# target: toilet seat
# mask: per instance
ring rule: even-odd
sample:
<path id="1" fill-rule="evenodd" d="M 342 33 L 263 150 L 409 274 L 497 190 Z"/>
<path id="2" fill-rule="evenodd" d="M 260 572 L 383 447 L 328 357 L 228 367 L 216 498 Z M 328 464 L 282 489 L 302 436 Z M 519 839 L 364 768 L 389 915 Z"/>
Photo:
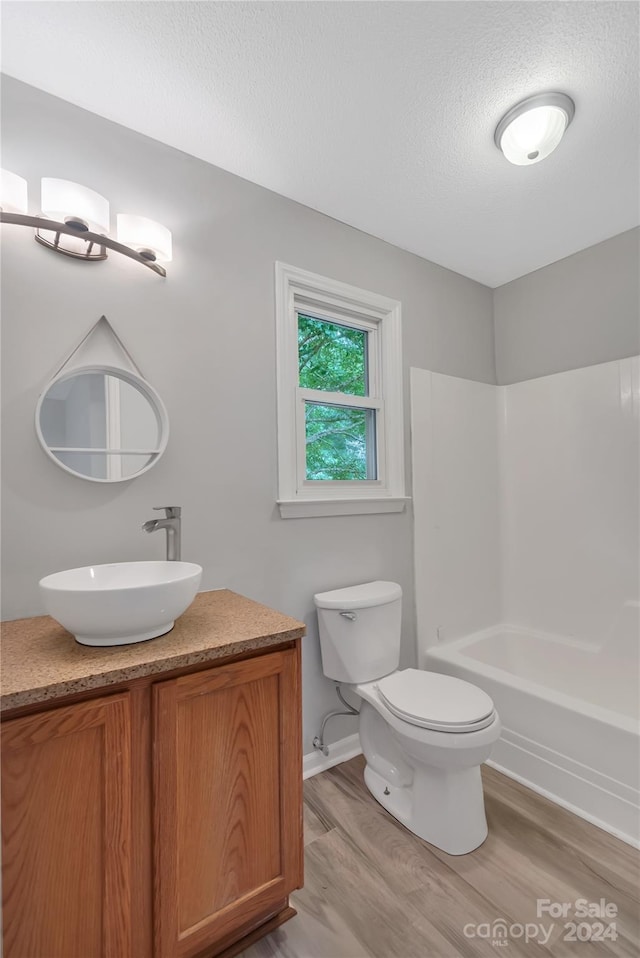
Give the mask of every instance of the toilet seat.
<path id="1" fill-rule="evenodd" d="M 468 682 L 448 675 L 414 669 L 407 669 L 395 672 L 377 681 L 375 686 L 384 705 L 396 716 L 409 724 L 435 731 L 460 733 L 480 730 L 490 725 L 496 719 L 493 701 L 485 692 Z"/>

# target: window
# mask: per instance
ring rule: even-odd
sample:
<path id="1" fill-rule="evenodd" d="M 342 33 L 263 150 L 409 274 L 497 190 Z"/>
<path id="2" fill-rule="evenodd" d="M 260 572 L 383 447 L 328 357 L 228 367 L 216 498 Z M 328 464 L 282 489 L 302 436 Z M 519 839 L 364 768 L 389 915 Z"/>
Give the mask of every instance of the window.
<path id="1" fill-rule="evenodd" d="M 400 511 L 405 507 L 403 455 L 401 321 L 399 302 L 277 262 L 276 283 L 278 390 L 279 500 L 281 517 L 312 516 Z"/>

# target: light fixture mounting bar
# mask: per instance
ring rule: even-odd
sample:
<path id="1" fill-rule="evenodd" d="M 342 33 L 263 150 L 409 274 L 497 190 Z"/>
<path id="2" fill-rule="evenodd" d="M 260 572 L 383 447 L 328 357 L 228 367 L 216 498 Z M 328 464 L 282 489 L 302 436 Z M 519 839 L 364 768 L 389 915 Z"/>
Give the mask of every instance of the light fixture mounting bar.
<path id="1" fill-rule="evenodd" d="M 88 231 L 81 232 L 65 223 L 40 217 L 23 214 L 5 212 L 0 209 L 0 223 L 25 226 L 40 230 L 46 230 L 56 233 L 63 233 L 83 240 L 90 244 L 95 244 L 120 253 L 142 264 L 162 277 L 166 277 L 166 270 L 157 263 L 149 260 L 133 249 L 105 236 Z M 83 256 L 77 258 L 91 260 Z"/>
<path id="2" fill-rule="evenodd" d="M 35 235 L 36 242 L 54 251 L 75 259 L 79 259 L 93 261 L 101 261 L 107 259 L 107 253 L 104 245 L 100 245 L 98 252 L 92 252 L 93 248 L 96 244 L 92 241 L 87 240 L 86 251 L 82 252 L 66 249 L 60 245 L 60 239 L 61 235 L 60 231 L 56 231 L 54 240 L 50 241 L 43 236 L 39 235 L 39 228 Z M 85 231 L 78 236 L 84 240 L 84 236 L 87 231 Z"/>

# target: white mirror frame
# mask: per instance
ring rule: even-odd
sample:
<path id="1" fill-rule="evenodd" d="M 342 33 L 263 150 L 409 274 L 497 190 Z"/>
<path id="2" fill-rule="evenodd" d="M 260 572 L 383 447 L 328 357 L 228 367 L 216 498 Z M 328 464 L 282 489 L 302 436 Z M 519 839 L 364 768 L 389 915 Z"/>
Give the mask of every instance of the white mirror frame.
<path id="1" fill-rule="evenodd" d="M 40 444 L 47 455 L 57 466 L 75 477 L 94 482 L 109 483 L 128 481 L 137 478 L 154 466 L 164 453 L 169 439 L 169 421 L 166 408 L 161 398 L 152 386 L 138 374 L 118 366 L 104 365 L 75 366 L 68 371 L 61 371 L 49 381 L 40 395 L 35 409 L 35 429 Z M 149 462 L 137 472 L 132 475 L 115 478 L 102 478 L 89 476 L 72 469 L 64 464 L 47 445 L 40 424 L 40 417 L 42 405 L 50 389 L 54 384 L 68 380 L 78 374 L 100 373 L 113 376 L 127 383 L 141 392 L 152 406 L 157 417 L 160 429 L 160 440 Z"/>

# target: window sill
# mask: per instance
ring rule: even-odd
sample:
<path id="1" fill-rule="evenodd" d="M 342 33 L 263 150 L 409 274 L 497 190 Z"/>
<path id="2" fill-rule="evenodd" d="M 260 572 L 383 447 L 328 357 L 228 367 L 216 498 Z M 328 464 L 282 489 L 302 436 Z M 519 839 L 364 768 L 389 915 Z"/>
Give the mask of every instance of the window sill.
<path id="1" fill-rule="evenodd" d="M 346 499 L 278 500 L 280 515 L 282 519 L 369 514 L 396 513 L 404 511 L 406 503 L 411 500 L 407 497 L 382 497 L 378 498 Z"/>

